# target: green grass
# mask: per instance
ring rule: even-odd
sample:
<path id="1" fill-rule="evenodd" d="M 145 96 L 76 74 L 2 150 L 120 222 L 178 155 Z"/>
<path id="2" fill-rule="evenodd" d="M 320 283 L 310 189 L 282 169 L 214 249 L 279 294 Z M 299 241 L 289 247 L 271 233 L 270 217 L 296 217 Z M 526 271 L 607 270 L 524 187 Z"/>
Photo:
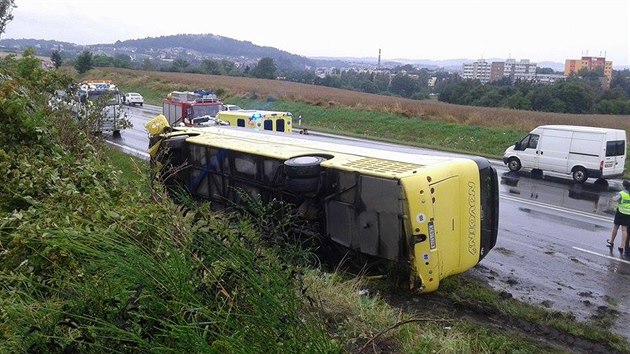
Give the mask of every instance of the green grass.
<path id="1" fill-rule="evenodd" d="M 122 180 L 129 181 L 138 180 L 140 176 L 145 174 L 149 168 L 149 163 L 141 159 L 132 156 L 112 147 L 104 147 L 104 154 L 107 161 L 122 172 Z"/>
<path id="2" fill-rule="evenodd" d="M 409 145 L 431 148 L 438 148 L 445 151 L 464 152 L 490 157 L 497 157 L 502 156 L 505 149 L 523 136 L 524 132 L 517 132 L 505 129 L 497 129 L 457 124 L 417 118 L 408 118 L 397 115 L 378 112 L 365 112 L 344 108 L 325 108 L 297 103 L 281 102 L 273 102 L 269 108 L 273 110 L 288 111 L 293 112 L 294 118 L 302 115 L 302 125 L 305 127 L 335 133 L 341 133 L 371 139 L 402 143 Z"/>
<path id="3" fill-rule="evenodd" d="M 146 87 L 138 85 L 126 85 L 123 87 L 119 87 L 123 93 L 134 92 L 138 93 L 142 95 L 145 103 L 161 106 L 163 98 L 166 96 L 166 93 L 156 91 L 148 89 Z"/>

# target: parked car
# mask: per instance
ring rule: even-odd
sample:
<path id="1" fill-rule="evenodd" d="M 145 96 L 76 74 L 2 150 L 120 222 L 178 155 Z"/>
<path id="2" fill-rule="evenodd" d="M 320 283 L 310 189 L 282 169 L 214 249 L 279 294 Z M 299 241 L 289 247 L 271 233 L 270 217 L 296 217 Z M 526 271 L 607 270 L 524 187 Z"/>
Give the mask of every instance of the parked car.
<path id="1" fill-rule="evenodd" d="M 219 119 L 218 118 L 207 115 L 199 117 L 197 117 L 192 119 L 192 124 L 193 126 L 204 127 L 209 126 L 224 125 L 228 125 L 230 124 L 226 122 Z"/>
<path id="2" fill-rule="evenodd" d="M 241 107 L 237 106 L 238 105 L 225 104 L 224 103 L 222 111 L 238 111 L 242 110 Z"/>
<path id="3" fill-rule="evenodd" d="M 132 106 L 138 105 L 143 106 L 144 101 L 143 96 L 138 93 L 137 93 L 130 92 L 125 94 L 124 98 L 124 102 L 128 105 L 134 105 Z"/>

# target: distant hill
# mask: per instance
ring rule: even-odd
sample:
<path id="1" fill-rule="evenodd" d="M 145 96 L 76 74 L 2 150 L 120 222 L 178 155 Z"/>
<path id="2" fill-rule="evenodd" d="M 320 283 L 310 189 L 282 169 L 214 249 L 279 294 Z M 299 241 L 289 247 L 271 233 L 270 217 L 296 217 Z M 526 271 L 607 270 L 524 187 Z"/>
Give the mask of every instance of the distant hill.
<path id="1" fill-rule="evenodd" d="M 52 40 L 28 39 L 2 39 L 0 42 L 0 47 L 5 49 L 10 48 L 14 48 L 16 49 L 21 48 L 25 49 L 31 47 L 37 49 L 54 50 L 58 48 L 62 48 L 66 47 L 70 48 L 79 47 L 84 47 L 79 45 L 67 42 L 58 41 Z"/>
<path id="2" fill-rule="evenodd" d="M 76 45 L 72 43 L 48 40 L 26 39 L 0 39 L 0 50 L 20 52 L 29 47 L 35 48 L 40 55 L 48 55 L 55 50 L 61 50 L 70 56 L 75 55 L 84 50 L 88 50 L 94 53 L 101 53 L 109 55 L 120 54 L 128 54 L 133 57 L 142 58 L 165 59 L 183 59 L 191 61 L 206 59 L 224 59 L 249 65 L 256 62 L 263 57 L 272 57 L 279 68 L 285 70 L 301 70 L 314 67 L 316 63 L 308 58 L 270 47 L 256 45 L 248 41 L 242 41 L 211 34 L 179 34 L 181 35 L 163 36 L 121 41 L 110 44 Z"/>
<path id="3" fill-rule="evenodd" d="M 256 45 L 251 42 L 237 40 L 226 37 L 210 34 L 182 34 L 177 35 L 154 37 L 122 41 L 117 41 L 113 46 L 116 48 L 125 48 L 132 47 L 136 48 L 141 52 L 145 52 L 153 50 L 164 50 L 172 48 L 183 48 L 193 50 L 205 56 L 231 58 L 243 57 L 257 60 L 263 57 L 269 57 L 273 58 L 279 68 L 288 69 L 304 70 L 305 68 L 314 66 L 314 62 L 308 58 L 270 47 Z"/>

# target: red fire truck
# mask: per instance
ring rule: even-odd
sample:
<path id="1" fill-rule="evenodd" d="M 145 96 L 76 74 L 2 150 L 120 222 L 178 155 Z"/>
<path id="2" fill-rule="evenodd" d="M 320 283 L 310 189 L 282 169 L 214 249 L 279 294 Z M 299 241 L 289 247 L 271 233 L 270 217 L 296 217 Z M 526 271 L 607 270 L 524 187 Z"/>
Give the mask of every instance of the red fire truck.
<path id="1" fill-rule="evenodd" d="M 192 126 L 192 119 L 204 116 L 215 117 L 218 112 L 222 110 L 223 104 L 219 100 L 216 95 L 206 91 L 190 92 L 173 91 L 167 95 L 167 98 L 163 100 L 163 114 L 167 119 L 171 126 L 183 125 L 186 126 Z"/>

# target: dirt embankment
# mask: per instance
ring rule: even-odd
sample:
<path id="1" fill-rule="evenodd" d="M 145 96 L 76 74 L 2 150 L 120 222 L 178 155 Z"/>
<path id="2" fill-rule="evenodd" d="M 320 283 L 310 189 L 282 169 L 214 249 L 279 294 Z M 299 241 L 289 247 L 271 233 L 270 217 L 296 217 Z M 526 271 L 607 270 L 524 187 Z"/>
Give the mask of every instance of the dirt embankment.
<path id="1" fill-rule="evenodd" d="M 547 325 L 530 322 L 498 313 L 484 304 L 474 303 L 457 303 L 450 300 L 438 293 L 425 294 L 420 297 L 403 292 L 381 292 L 382 297 L 392 306 L 400 309 L 415 318 L 433 319 L 440 318 L 458 320 L 462 320 L 482 326 L 509 336 L 521 337 L 539 343 L 550 351 L 555 352 L 599 354 L 625 353 L 614 348 L 609 342 L 595 342 L 562 331 Z M 511 294 L 503 292 L 500 296 L 510 299 Z"/>

